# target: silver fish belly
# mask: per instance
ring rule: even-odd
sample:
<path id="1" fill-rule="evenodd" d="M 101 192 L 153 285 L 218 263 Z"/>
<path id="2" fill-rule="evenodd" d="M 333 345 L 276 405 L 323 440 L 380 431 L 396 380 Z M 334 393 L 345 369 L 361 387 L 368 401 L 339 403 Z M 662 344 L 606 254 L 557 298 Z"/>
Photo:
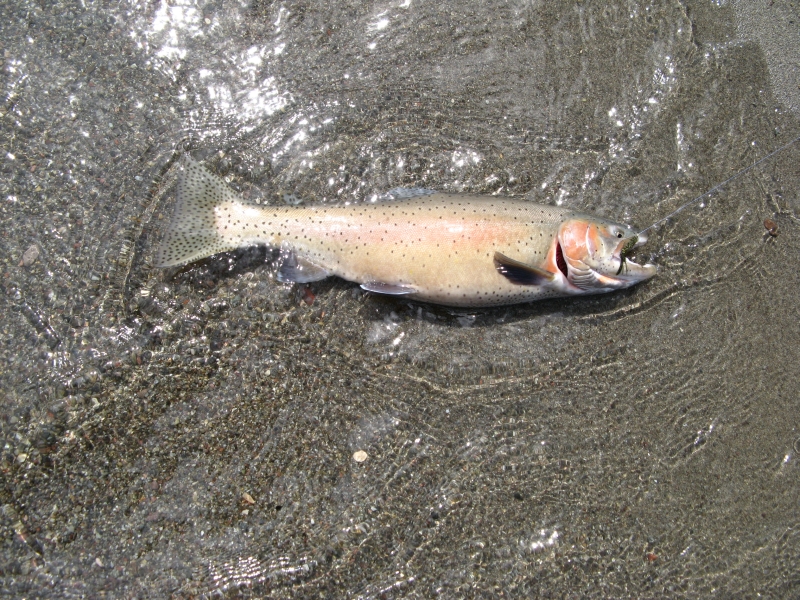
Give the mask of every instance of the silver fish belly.
<path id="1" fill-rule="evenodd" d="M 570 210 L 509 198 L 437 193 L 426 190 L 410 190 L 410 198 L 346 205 L 292 206 L 257 206 L 245 203 L 218 178 L 187 156 L 182 164 L 173 219 L 163 237 L 155 265 L 161 267 L 176 266 L 249 245 L 263 244 L 283 250 L 278 280 L 308 283 L 332 275 L 359 283 L 366 290 L 451 306 L 477 307 L 513 304 L 551 297 L 604 292 L 624 288 L 654 276 L 653 265 L 639 266 L 620 252 L 629 250 L 635 233 L 631 228 Z"/>

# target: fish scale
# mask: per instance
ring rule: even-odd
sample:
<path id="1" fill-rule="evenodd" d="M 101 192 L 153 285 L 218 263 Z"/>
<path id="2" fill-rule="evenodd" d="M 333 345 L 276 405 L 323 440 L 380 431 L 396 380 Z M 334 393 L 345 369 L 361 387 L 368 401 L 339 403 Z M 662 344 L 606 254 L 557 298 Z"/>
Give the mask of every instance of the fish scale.
<path id="1" fill-rule="evenodd" d="M 187 156 L 182 163 L 173 218 L 165 234 L 155 263 L 161 267 L 177 266 L 221 252 L 252 245 L 265 245 L 282 250 L 282 265 L 277 275 L 281 281 L 308 282 L 334 275 L 359 283 L 367 290 L 452 306 L 474 307 L 512 304 L 550 297 L 602 292 L 626 287 L 653 275 L 656 268 L 627 261 L 627 271 L 612 281 L 610 272 L 620 270 L 620 244 L 634 236 L 630 228 L 572 210 L 510 198 L 439 193 L 420 189 L 398 191 L 403 198 L 343 205 L 294 206 L 258 206 L 245 203 L 218 178 Z M 580 271 L 589 264 L 579 256 L 581 243 L 589 249 L 589 232 L 582 243 L 571 229 L 594 227 L 601 250 L 592 264 L 603 268 Z M 603 245 L 602 234 L 617 231 L 611 245 Z M 573 275 L 590 282 L 581 288 L 570 281 Z M 599 278 L 596 288 L 588 287 L 594 275 Z"/>

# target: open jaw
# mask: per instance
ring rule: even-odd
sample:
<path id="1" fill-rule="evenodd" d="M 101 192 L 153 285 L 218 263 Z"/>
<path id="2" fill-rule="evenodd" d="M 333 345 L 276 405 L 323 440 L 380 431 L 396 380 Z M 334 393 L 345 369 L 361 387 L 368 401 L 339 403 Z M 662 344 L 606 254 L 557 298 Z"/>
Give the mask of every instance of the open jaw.
<path id="1" fill-rule="evenodd" d="M 552 251 L 550 269 L 554 267 L 563 275 L 563 279 L 570 287 L 571 293 L 596 293 L 626 288 L 653 277 L 657 268 L 651 264 L 640 265 L 630 259 L 634 248 L 644 244 L 648 239 L 644 236 L 632 235 L 624 239 L 614 240 L 615 246 L 610 245 L 607 238 L 596 243 L 591 252 L 587 244 L 578 248 L 582 255 L 578 258 L 571 258 L 566 251 L 561 239 L 557 237 Z"/>
<path id="2" fill-rule="evenodd" d="M 630 256 L 635 247 L 644 243 L 646 238 L 641 240 L 636 236 L 632 236 L 620 241 L 614 251 L 606 254 L 588 258 L 592 265 L 579 260 L 569 260 L 566 265 L 569 273 L 569 283 L 587 293 L 596 293 L 626 288 L 648 279 L 655 275 L 656 271 L 655 266 L 650 264 L 640 265 L 630 260 Z M 559 248 L 555 250 L 557 257 Z"/>
<path id="3" fill-rule="evenodd" d="M 654 276 L 656 272 L 656 265 L 648 264 L 641 265 L 630 259 L 636 249 L 647 242 L 647 237 L 643 235 L 639 235 L 621 241 L 612 255 L 618 265 L 618 269 L 613 278 L 625 285 L 631 285 L 650 278 Z"/>

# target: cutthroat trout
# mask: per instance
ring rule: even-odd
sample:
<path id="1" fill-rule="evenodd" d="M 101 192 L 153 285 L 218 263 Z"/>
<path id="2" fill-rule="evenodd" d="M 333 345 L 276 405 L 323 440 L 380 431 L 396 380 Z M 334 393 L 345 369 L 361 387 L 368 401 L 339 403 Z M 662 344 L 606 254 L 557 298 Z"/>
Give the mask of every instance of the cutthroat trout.
<path id="1" fill-rule="evenodd" d="M 245 246 L 261 244 L 281 249 L 281 264 L 276 276 L 279 281 L 304 283 L 334 275 L 360 284 L 365 290 L 455 307 L 489 307 L 563 296 L 603 293 L 626 288 L 653 277 L 657 269 L 651 264 L 640 266 L 628 258 L 629 253 L 647 240 L 630 227 L 571 210 L 509 198 L 440 193 L 419 188 L 391 190 L 385 200 L 348 205 L 294 206 L 258 206 L 245 203 L 218 178 L 187 156 L 181 165 L 174 213 L 157 255 L 156 267 L 172 267 Z"/>

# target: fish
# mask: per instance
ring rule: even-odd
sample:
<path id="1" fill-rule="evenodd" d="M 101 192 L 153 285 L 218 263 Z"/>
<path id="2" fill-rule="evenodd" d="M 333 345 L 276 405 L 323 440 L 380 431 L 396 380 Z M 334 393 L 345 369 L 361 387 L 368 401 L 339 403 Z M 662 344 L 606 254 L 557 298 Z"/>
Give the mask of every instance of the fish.
<path id="1" fill-rule="evenodd" d="M 265 245 L 281 252 L 276 277 L 281 282 L 309 283 L 334 275 L 357 284 L 369 292 L 454 307 L 493 307 L 528 302 L 542 299 L 604 293 L 624 289 L 654 277 L 657 269 L 653 264 L 639 265 L 629 258 L 632 251 L 648 238 L 631 227 L 571 209 L 534 203 L 513 197 L 483 196 L 439 192 L 422 188 L 394 188 L 375 202 L 288 206 L 256 205 L 245 201 L 216 176 L 187 155 L 181 160 L 174 210 L 155 257 L 154 267 L 178 267 L 216 254 L 254 245 Z"/>

